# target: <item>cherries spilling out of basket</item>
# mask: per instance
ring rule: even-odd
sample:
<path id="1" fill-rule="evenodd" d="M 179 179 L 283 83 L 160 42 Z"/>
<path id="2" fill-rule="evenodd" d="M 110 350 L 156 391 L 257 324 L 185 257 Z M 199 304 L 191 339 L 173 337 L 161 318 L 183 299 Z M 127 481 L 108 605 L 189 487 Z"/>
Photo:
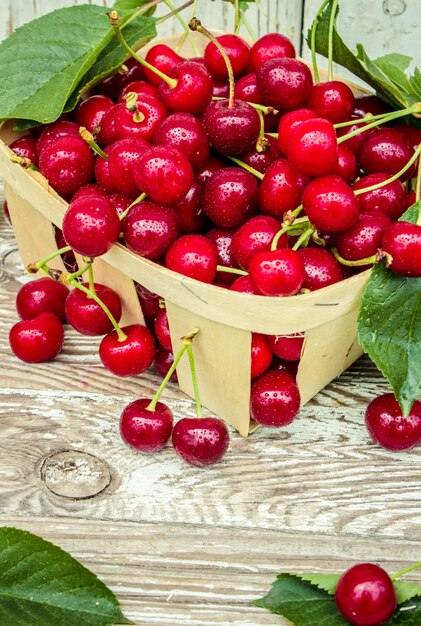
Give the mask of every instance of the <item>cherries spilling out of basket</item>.
<path id="1" fill-rule="evenodd" d="M 79 332 L 89 335 L 104 335 L 98 351 L 105 367 L 120 377 L 142 373 L 154 362 L 158 372 L 175 377 L 166 310 L 159 308 L 159 298 L 139 285 L 138 292 L 147 326 L 137 324 L 120 328 L 121 304 L 117 293 L 93 280 L 93 261 L 120 241 L 132 251 L 185 276 L 231 290 L 263 296 L 285 297 L 326 287 L 381 260 L 401 276 L 421 277 L 421 225 L 397 220 L 415 200 L 407 182 L 415 174 L 421 147 L 421 131 L 395 120 L 421 111 L 421 104 L 393 113 L 375 96 L 356 97 L 345 83 L 331 79 L 315 83 L 307 66 L 295 57 L 294 45 L 280 33 L 264 35 L 250 47 L 240 36 L 228 34 L 215 38 L 194 18 L 189 26 L 210 39 L 202 58 L 186 59 L 162 43 L 151 48 L 143 61 L 135 53 L 118 73 L 104 80 L 72 113 L 14 142 L 10 147 L 28 165 L 37 166 L 55 190 L 70 202 L 56 240 L 69 272 L 60 279 L 72 289 L 46 278 L 24 286 L 18 296 L 18 311 L 22 319 L 10 332 L 10 343 L 17 357 L 34 363 L 55 357 L 64 342 L 61 322 L 65 319 Z M 303 336 L 267 336 L 256 333 L 252 335 L 250 412 L 256 422 L 270 426 L 285 426 L 297 416 L 301 399 L 294 379 L 304 340 Z M 407 449 L 421 441 L 421 402 L 415 402 L 409 418 L 404 418 L 392 394 L 386 394 L 369 405 L 366 420 L 372 439 L 391 450 Z M 172 418 L 163 404 L 138 400 L 123 411 L 121 435 L 135 447 L 152 451 L 168 440 Z M 174 445 L 187 451 L 186 435 L 177 424 L 173 437 Z M 122 40 L 117 12 L 108 14 L 118 37 Z M 73 250 L 88 260 L 85 267 L 77 270 Z M 53 255 L 33 265 L 33 272 L 46 268 Z M 419 198 L 419 168 L 415 196 Z M 84 272 L 89 273 L 89 282 L 82 282 Z M 196 447 L 204 434 L 195 435 Z"/>

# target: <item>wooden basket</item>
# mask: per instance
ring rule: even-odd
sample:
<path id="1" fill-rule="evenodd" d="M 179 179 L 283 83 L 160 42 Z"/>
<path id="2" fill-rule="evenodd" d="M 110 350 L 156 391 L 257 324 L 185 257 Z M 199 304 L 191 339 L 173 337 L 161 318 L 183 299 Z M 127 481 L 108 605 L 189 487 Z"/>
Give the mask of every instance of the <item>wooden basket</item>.
<path id="1" fill-rule="evenodd" d="M 356 322 L 361 296 L 368 277 L 368 271 L 318 291 L 286 298 L 271 298 L 239 293 L 203 283 L 180 275 L 135 254 L 117 243 L 106 255 L 95 260 L 95 280 L 113 288 L 120 294 L 123 304 L 122 325 L 144 321 L 133 280 L 163 297 L 167 309 L 173 348 L 176 353 L 182 336 L 196 326 L 201 330 L 193 341 L 202 403 L 246 436 L 253 428 L 249 415 L 251 333 L 278 334 L 304 333 L 304 345 L 296 379 L 303 404 L 353 363 L 363 353 L 358 343 Z M 0 129 L 0 169 L 5 181 L 5 191 L 11 218 L 24 266 L 43 257 L 57 249 L 53 225 L 61 227 L 67 204 L 49 185 L 47 180 L 38 172 L 24 169 L 10 160 L 12 153 L 7 146 L 19 136 L 12 129 L 13 123 L 7 122 Z M 179 387 L 193 398 L 191 376 L 187 359 L 182 359 L 177 369 Z M 181 52 L 186 57 L 194 55 L 187 39 Z M 203 49 L 208 42 L 195 32 L 199 47 Z M 162 42 L 175 46 L 179 37 L 171 37 Z M 50 264 L 64 270 L 59 257 Z M 351 85 L 355 93 L 366 93 L 358 87 Z M 141 51 L 145 54 L 154 41 Z"/>

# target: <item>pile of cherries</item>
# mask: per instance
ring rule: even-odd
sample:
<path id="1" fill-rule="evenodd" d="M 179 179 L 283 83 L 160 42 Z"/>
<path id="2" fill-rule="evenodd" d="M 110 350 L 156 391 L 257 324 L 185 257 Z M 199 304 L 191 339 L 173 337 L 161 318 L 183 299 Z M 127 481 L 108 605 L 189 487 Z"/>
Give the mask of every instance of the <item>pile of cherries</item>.
<path id="1" fill-rule="evenodd" d="M 69 287 L 46 278 L 24 286 L 18 296 L 18 311 L 22 319 L 11 331 L 10 340 L 15 355 L 31 363 L 53 358 L 62 348 L 64 319 L 84 335 L 105 335 L 98 350 L 104 366 L 119 377 L 142 373 L 152 364 L 165 377 L 174 359 L 166 312 L 157 296 L 138 285 L 139 296 L 147 326 L 136 324 L 120 329 L 121 301 L 113 289 L 91 282 L 82 283 L 71 251 L 79 253 L 91 263 L 119 241 L 132 251 L 185 276 L 226 289 L 262 296 L 284 297 L 324 288 L 368 267 L 381 258 L 397 273 L 410 277 L 421 276 L 421 226 L 397 220 L 416 199 L 407 182 L 416 171 L 421 132 L 408 124 L 391 125 L 398 116 L 375 96 L 355 97 L 348 85 L 336 80 L 315 84 L 308 66 L 296 58 L 293 44 L 282 34 L 270 33 L 250 46 L 238 35 L 224 34 L 208 44 L 202 58 L 185 59 L 163 43 L 152 46 L 146 56 L 146 67 L 133 57 L 114 75 L 104 80 L 74 111 L 48 126 L 37 128 L 10 146 L 24 165 L 38 168 L 57 192 L 70 203 L 56 238 L 70 273 Z M 304 340 L 303 336 L 270 336 L 254 333 L 252 339 L 250 415 L 260 424 L 279 427 L 290 423 L 299 412 L 300 398 L 295 376 Z M 372 406 L 366 417 L 373 438 L 388 449 L 405 449 L 421 441 L 421 403 L 415 402 L 410 419 L 403 419 L 392 393 L 382 397 L 383 407 Z M 32 303 L 30 316 L 24 311 L 26 294 Z M 209 36 L 197 19 L 191 27 Z"/>

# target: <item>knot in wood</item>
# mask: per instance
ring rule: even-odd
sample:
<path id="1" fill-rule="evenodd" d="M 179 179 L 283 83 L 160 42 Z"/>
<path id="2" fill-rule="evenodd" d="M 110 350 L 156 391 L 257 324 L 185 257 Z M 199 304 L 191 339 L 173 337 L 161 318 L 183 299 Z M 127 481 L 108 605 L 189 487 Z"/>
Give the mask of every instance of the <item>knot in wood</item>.
<path id="1" fill-rule="evenodd" d="M 41 468 L 41 478 L 49 491 L 59 496 L 75 500 L 91 498 L 100 494 L 109 486 L 112 480 L 111 470 L 106 463 L 94 455 L 76 450 L 65 450 L 54 453 L 45 460 Z"/>

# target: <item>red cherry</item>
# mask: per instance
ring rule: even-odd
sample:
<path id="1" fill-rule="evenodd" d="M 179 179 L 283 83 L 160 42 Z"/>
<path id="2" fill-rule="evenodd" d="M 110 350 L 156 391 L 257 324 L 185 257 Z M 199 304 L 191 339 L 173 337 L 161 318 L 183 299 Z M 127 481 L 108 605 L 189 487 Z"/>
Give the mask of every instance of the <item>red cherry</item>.
<path id="1" fill-rule="evenodd" d="M 66 318 L 65 311 L 65 300 L 69 293 L 68 288 L 62 283 L 46 277 L 28 282 L 20 288 L 16 298 L 16 309 L 21 319 L 26 320 L 34 318 L 44 312 L 49 312 L 53 314 L 63 322 Z"/>
<path id="2" fill-rule="evenodd" d="M 137 283 L 136 286 L 137 295 L 142 309 L 143 314 L 148 325 L 151 321 L 153 322 L 160 309 L 160 296 L 150 291 L 143 286 Z"/>
<path id="3" fill-rule="evenodd" d="M 298 252 L 304 262 L 305 274 L 305 280 L 302 288 L 314 291 L 330 285 L 340 281 L 344 278 L 342 267 L 333 255 L 327 250 L 319 248 L 308 247 L 299 249 Z"/>
<path id="4" fill-rule="evenodd" d="M 120 228 L 120 221 L 114 208 L 108 199 L 100 197 L 83 197 L 71 202 L 64 216 L 62 227 L 64 238 L 74 251 L 84 256 L 91 257 L 101 256 L 106 253 L 119 238 Z"/>
<path id="5" fill-rule="evenodd" d="M 74 118 L 76 123 L 80 126 L 87 128 L 89 132 L 94 133 L 99 126 L 104 116 L 114 105 L 113 100 L 103 95 L 93 95 L 80 103 L 75 111 Z"/>
<path id="6" fill-rule="evenodd" d="M 163 403 L 157 402 L 154 411 L 147 408 L 151 401 L 143 398 L 134 401 L 125 407 L 120 418 L 120 433 L 123 440 L 126 444 L 138 451 L 147 454 L 153 454 L 164 448 L 171 436 L 173 421 L 173 416 L 169 407 Z"/>
<path id="7" fill-rule="evenodd" d="M 286 361 L 299 361 L 301 357 L 301 354 L 304 341 L 304 336 L 301 334 L 294 334 L 292 335 L 269 335 L 268 338 L 269 344 L 272 352 L 280 358 Z"/>
<path id="8" fill-rule="evenodd" d="M 378 626 L 388 620 L 394 613 L 396 606 L 396 596 L 392 580 L 385 570 L 374 564 L 368 563 L 360 563 L 347 570 L 341 577 L 336 588 L 335 599 L 338 609 L 346 619 L 356 626 Z"/>
<path id="9" fill-rule="evenodd" d="M 135 324 L 121 328 L 127 337 L 124 341 L 119 341 L 117 332 L 113 331 L 105 336 L 102 340 L 99 347 L 99 355 L 104 367 L 116 375 L 123 377 L 141 374 L 149 368 L 153 361 L 155 353 L 155 342 L 152 334 L 147 327 L 139 324 Z"/>
<path id="10" fill-rule="evenodd" d="M 268 338 L 264 335 L 257 333 L 252 333 L 251 346 L 251 378 L 254 379 L 268 369 L 271 363 L 273 355 L 269 343 Z"/>
<path id="11" fill-rule="evenodd" d="M 134 205 L 129 211 L 122 224 L 123 228 L 124 241 L 128 248 L 140 255 L 151 260 L 157 260 L 163 255 L 171 244 L 176 239 L 178 232 L 178 224 L 177 215 L 172 207 L 162 206 L 148 201 L 144 201 Z"/>
<path id="12" fill-rule="evenodd" d="M 94 183 L 89 183 L 79 188 L 72 197 L 72 201 L 76 200 L 80 198 L 89 196 L 90 197 L 107 197 L 107 194 L 105 190 Z M 66 245 L 64 241 L 62 246 Z"/>
<path id="13" fill-rule="evenodd" d="M 343 179 L 350 184 L 353 183 L 359 174 L 359 169 L 357 161 L 355 154 L 351 149 L 341 143 L 338 147 L 338 162 L 337 167 L 334 173 L 338 174 Z"/>
<path id="14" fill-rule="evenodd" d="M 247 67 L 247 72 L 255 72 L 268 60 L 276 58 L 289 57 L 294 58 L 296 54 L 295 49 L 291 41 L 285 36 L 279 33 L 268 33 L 257 40 L 253 45 L 250 51 L 249 59 Z"/>
<path id="15" fill-rule="evenodd" d="M 300 394 L 293 376 L 287 372 L 269 370 L 256 379 L 252 384 L 251 388 L 250 407 L 251 417 L 260 424 L 272 427 L 280 427 L 285 426 L 291 423 L 299 413 L 300 405 Z"/>
<path id="16" fill-rule="evenodd" d="M 256 144 L 244 152 L 239 157 L 239 159 L 257 171 L 264 174 L 273 162 L 281 157 L 281 153 L 277 142 L 275 138 L 269 135 L 265 135 L 265 139 L 268 143 L 266 149 L 262 151 L 258 151 Z"/>
<path id="17" fill-rule="evenodd" d="M 145 140 L 140 137 L 126 137 L 115 142 L 109 147 L 107 152 L 109 173 L 113 184 L 119 192 L 132 196 L 138 195 L 139 190 L 134 180 L 134 172 L 139 164 L 140 158 L 143 153 L 151 148 L 150 144 Z"/>
<path id="18" fill-rule="evenodd" d="M 286 249 L 259 252 L 252 257 L 249 262 L 249 276 L 260 293 L 267 296 L 291 296 L 297 294 L 300 290 L 304 282 L 305 276 L 304 264 L 297 251 Z"/>
<path id="19" fill-rule="evenodd" d="M 258 204 L 262 213 L 282 220 L 282 218 L 285 212 L 295 210 L 301 203 L 304 191 L 309 181 L 309 177 L 304 174 L 287 159 L 277 159 L 269 166 L 259 187 Z"/>
<path id="20" fill-rule="evenodd" d="M 125 103 L 126 97 L 129 93 L 135 93 L 141 96 L 145 95 L 150 96 L 157 98 L 158 96 L 158 88 L 154 85 L 148 82 L 141 80 L 130 83 L 123 88 L 118 99 L 118 103 Z"/>
<path id="21" fill-rule="evenodd" d="M 96 336 L 105 335 L 113 330 L 113 325 L 99 304 L 80 289 L 74 288 L 69 294 L 66 300 L 65 307 L 67 320 L 79 333 L 89 336 Z M 115 291 L 108 287 L 99 283 L 95 283 L 95 291 L 100 300 L 106 305 L 117 322 L 119 322 L 122 312 L 122 307 L 120 297 Z M 89 288 L 89 283 L 81 283 L 84 287 Z"/>
<path id="22" fill-rule="evenodd" d="M 241 77 L 236 82 L 234 88 L 234 95 L 235 99 L 243 100 L 247 102 L 262 105 L 263 101 L 262 97 L 258 90 L 257 86 L 256 73 L 251 73 Z"/>
<path id="23" fill-rule="evenodd" d="M 274 58 L 267 61 L 257 70 L 257 84 L 259 91 L 262 95 L 266 104 L 273 106 L 277 109 L 289 109 L 302 107 L 310 94 L 313 84 L 312 76 L 308 67 L 301 61 L 294 58 L 285 57 L 283 58 Z"/>
<path id="24" fill-rule="evenodd" d="M 33 165 L 38 166 L 38 158 L 37 141 L 35 137 L 29 135 L 19 138 L 9 145 L 9 147 L 14 153 L 23 158 L 29 159 Z"/>
<path id="25" fill-rule="evenodd" d="M 204 417 L 202 418 L 183 418 L 178 421 L 174 427 L 172 435 L 172 441 L 174 449 L 179 456 L 185 461 L 190 464 L 199 467 L 205 467 L 219 462 L 225 454 L 229 445 L 229 432 L 227 426 L 219 419 L 212 417 Z"/>
<path id="26" fill-rule="evenodd" d="M 380 212 L 361 212 L 356 222 L 351 228 L 340 234 L 336 242 L 336 247 L 341 257 L 347 260 L 352 261 L 360 260 L 375 255 L 382 244 L 382 239 L 385 232 L 388 229 L 392 222 L 387 216 Z M 368 266 L 359 266 L 363 268 L 370 267 L 370 263 Z"/>
<path id="27" fill-rule="evenodd" d="M 239 226 L 255 213 L 257 199 L 258 187 L 255 177 L 245 170 L 236 167 L 222 168 L 206 181 L 203 203 L 203 209 L 207 216 L 217 225 L 226 228 L 234 228 Z"/>
<path id="28" fill-rule="evenodd" d="M 203 121 L 212 146 L 222 154 L 231 156 L 239 154 L 253 145 L 256 141 L 259 135 L 260 129 L 260 120 L 257 111 L 246 102 L 239 100 L 235 100 L 232 107 L 229 106 L 229 100 L 223 100 L 212 102 L 205 111 Z"/>
<path id="29" fill-rule="evenodd" d="M 355 100 L 354 95 L 349 86 L 341 81 L 333 80 L 313 85 L 310 92 L 306 105 L 317 113 L 319 117 L 326 118 L 334 124 L 350 120 L 355 104 Z"/>
<path id="30" fill-rule="evenodd" d="M 165 308 L 161 308 L 158 312 L 154 324 L 154 329 L 156 337 L 159 342 L 163 348 L 169 352 L 172 352 L 172 347 L 170 331 L 167 312 Z"/>
<path id="31" fill-rule="evenodd" d="M 118 191 L 115 180 L 111 176 L 109 167 L 108 158 L 107 159 L 100 157 L 98 157 L 95 162 L 95 177 L 98 185 L 106 194 L 110 193 L 114 193 Z M 108 156 L 112 148 L 112 144 L 105 147 L 104 150 L 105 154 Z"/>
<path id="32" fill-rule="evenodd" d="M 278 142 L 281 150 L 284 155 L 288 155 L 288 147 L 291 134 L 293 129 L 300 125 L 303 121 L 317 118 L 317 114 L 312 110 L 305 108 L 300 108 L 283 114 L 280 118 L 278 128 Z"/>
<path id="33" fill-rule="evenodd" d="M 359 212 L 359 204 L 352 190 L 346 182 L 337 175 L 332 174 L 327 176 L 322 176 L 311 181 L 307 186 L 303 195 L 303 205 L 306 213 L 312 223 L 316 228 L 328 233 L 332 232 L 334 233 L 349 229 L 357 220 Z"/>
<path id="34" fill-rule="evenodd" d="M 172 352 L 165 350 L 162 346 L 158 345 L 157 347 L 153 364 L 158 374 L 163 378 L 166 376 L 174 361 L 174 356 Z M 175 370 L 170 378 L 170 382 L 177 382 L 177 374 Z"/>
<path id="35" fill-rule="evenodd" d="M 212 283 L 216 275 L 217 265 L 217 255 L 216 248 L 209 239 L 202 235 L 193 234 L 180 237 L 171 245 L 166 254 L 166 267 L 171 270 L 190 277 L 205 283 Z"/>
<path id="36" fill-rule="evenodd" d="M 165 44 L 156 44 L 150 48 L 146 55 L 145 60 L 154 67 L 161 71 L 162 73 L 166 74 L 177 64 L 184 60 L 176 51 Z M 155 72 L 144 66 L 144 72 L 145 76 L 149 82 L 158 87 L 162 80 Z"/>
<path id="37" fill-rule="evenodd" d="M 213 85 L 212 96 L 218 98 L 228 98 L 229 96 L 229 82 L 227 81 L 218 81 L 214 79 L 212 81 Z"/>
<path id="38" fill-rule="evenodd" d="M 161 82 L 159 88 L 159 94 L 166 107 L 171 111 L 177 112 L 179 111 L 199 115 L 204 112 L 211 101 L 213 92 L 213 83 L 210 75 L 205 67 L 197 63 L 190 61 L 183 61 L 174 66 L 167 74 L 170 78 L 177 80 L 176 87 L 171 87 L 164 81 Z"/>
<path id="39" fill-rule="evenodd" d="M 39 155 L 43 150 L 43 149 L 53 141 L 63 136 L 68 135 L 79 137 L 79 125 L 73 122 L 66 120 L 59 120 L 43 127 L 43 129 L 37 141 L 37 150 Z"/>
<path id="40" fill-rule="evenodd" d="M 337 170 L 338 164 L 338 148 L 335 130 L 331 122 L 325 119 L 319 118 L 315 118 L 302 121 L 291 129 L 288 145 L 288 156 L 291 163 L 304 173 L 310 176 L 320 176 L 329 174 Z"/>
<path id="41" fill-rule="evenodd" d="M 345 146 L 357 155 L 361 145 L 366 137 L 371 131 L 366 131 L 349 138 L 339 145 Z M 368 122 L 366 123 L 356 123 L 336 130 L 337 137 L 340 138 L 364 127 L 367 126 Z M 350 118 L 354 119 L 354 116 Z M 355 118 L 356 120 L 360 118 Z"/>
<path id="42" fill-rule="evenodd" d="M 201 182 L 205 183 L 207 179 L 211 177 L 214 173 L 225 167 L 225 165 L 223 161 L 215 156 L 210 156 L 205 162 L 196 169 L 196 176 Z"/>
<path id="43" fill-rule="evenodd" d="M 397 274 L 412 277 L 421 277 L 421 225 L 414 224 L 402 221 L 391 224 L 383 235 L 382 244 L 382 250 L 388 257 L 386 262 L 388 267 Z"/>
<path id="44" fill-rule="evenodd" d="M 121 103 L 115 106 L 113 116 L 111 123 L 114 118 L 114 132 L 110 134 L 112 141 L 125 137 L 140 137 L 150 142 L 156 129 L 167 114 L 167 110 L 159 98 L 145 95 L 138 95 L 133 103 L 128 101 L 128 96 L 126 96 L 126 104 Z M 104 117 L 104 124 L 108 120 Z M 99 137 L 102 137 L 100 132 Z"/>
<path id="45" fill-rule="evenodd" d="M 191 165 L 183 153 L 176 149 L 165 146 L 155 146 L 141 154 L 134 171 L 134 179 L 140 190 L 147 194 L 154 202 L 166 204 L 171 204 L 178 201 L 186 195 L 192 185 L 193 179 L 193 173 Z"/>
<path id="46" fill-rule="evenodd" d="M 409 124 L 396 124 L 393 128 L 399 132 L 405 139 L 411 148 L 415 151 L 418 147 L 421 142 L 421 129 Z"/>
<path id="47" fill-rule="evenodd" d="M 178 228 L 181 233 L 191 233 L 199 231 L 204 227 L 207 221 L 206 216 L 203 210 L 203 205 L 204 185 L 199 179 L 195 178 L 190 189 L 185 196 L 172 205 L 178 217 Z"/>
<path id="48" fill-rule="evenodd" d="M 392 128 L 376 128 L 371 131 L 363 141 L 359 149 L 358 156 L 360 164 L 365 173 L 387 173 L 391 176 L 399 172 L 407 163 L 413 155 L 414 151 L 408 144 L 405 138 L 396 130 Z M 413 168 L 409 168 L 401 177 L 401 180 L 406 180 L 412 176 Z"/>
<path id="49" fill-rule="evenodd" d="M 122 193 L 113 193 L 108 195 L 107 197 L 109 201 L 112 205 L 116 211 L 120 219 L 120 217 L 132 203 L 132 198 Z"/>
<path id="50" fill-rule="evenodd" d="M 245 70 L 249 59 L 250 46 L 241 38 L 234 34 L 224 34 L 216 38 L 225 51 L 231 64 L 234 76 L 237 76 Z M 221 80 L 228 80 L 228 71 L 226 63 L 221 53 L 213 42 L 209 42 L 205 48 L 204 57 L 205 65 L 214 79 Z"/>
<path id="51" fill-rule="evenodd" d="M 262 295 L 258 290 L 249 276 L 241 276 L 235 280 L 231 285 L 229 290 L 235 291 L 241 293 L 245 293 L 255 295 Z"/>
<path id="52" fill-rule="evenodd" d="M 125 62 L 118 70 L 115 74 L 105 79 L 96 87 L 97 91 L 109 97 L 114 100 L 117 100 L 122 89 L 127 85 L 134 81 L 143 80 L 145 77 L 143 66 L 133 58 L 129 58 Z"/>
<path id="53" fill-rule="evenodd" d="M 402 215 L 406 208 L 406 194 L 404 186 L 398 179 L 375 190 L 362 193 L 357 196 L 361 211 L 376 211 L 381 212 L 386 215 L 394 222 Z M 390 178 L 390 174 L 381 173 L 377 173 L 361 177 L 353 186 L 353 190 L 355 191 L 373 186 Z"/>
<path id="54" fill-rule="evenodd" d="M 233 229 L 228 229 L 220 227 L 214 227 L 206 233 L 206 237 L 213 243 L 217 251 L 217 263 L 222 266 L 232 268 L 237 267 L 233 257 L 232 248 L 233 238 L 236 231 Z M 236 278 L 236 274 L 222 271 L 218 271 L 214 282 L 218 282 L 227 285 L 231 285 Z"/>
<path id="55" fill-rule="evenodd" d="M 53 314 L 49 312 L 43 312 L 36 317 L 18 322 L 11 329 L 9 335 L 9 340 L 10 346 L 14 354 L 20 359 L 28 363 L 40 363 L 54 358 L 58 355 L 62 348 L 64 339 L 64 331 L 63 326 L 59 319 Z"/>
<path id="56" fill-rule="evenodd" d="M 281 224 L 274 218 L 267 216 L 255 216 L 243 224 L 235 233 L 232 239 L 232 259 L 235 265 L 234 266 L 247 270 L 249 265 L 250 259 L 258 252 L 270 249 L 273 238 L 281 228 Z M 287 237 L 285 233 L 278 240 L 277 248 L 283 248 L 287 246 Z"/>
<path id="57" fill-rule="evenodd" d="M 40 151 L 39 160 L 39 168 L 42 174 L 46 177 L 50 184 L 58 193 L 67 197 L 73 195 L 77 190 L 81 186 L 91 182 L 94 172 L 94 158 L 89 147 L 85 141 L 78 136 L 68 135 L 62 135 L 51 141 Z"/>
<path id="58" fill-rule="evenodd" d="M 421 442 L 421 402 L 418 401 L 414 402 L 409 417 L 402 416 L 402 411 L 393 393 L 387 393 L 373 399 L 368 406 L 365 415 L 365 423 L 368 431 L 374 442 L 389 450 L 396 451 L 408 450 Z"/>
<path id="59" fill-rule="evenodd" d="M 97 131 L 97 140 L 100 145 L 108 145 L 120 138 L 119 134 L 116 128 L 116 122 L 117 118 L 120 114 L 121 107 L 114 106 L 108 111 L 104 115 L 101 120 L 101 122 Z"/>
<path id="60" fill-rule="evenodd" d="M 157 128 L 153 136 L 152 141 L 155 145 L 168 146 L 178 149 L 186 156 L 193 168 L 198 167 L 208 159 L 210 147 L 208 138 L 205 131 L 204 125 L 193 115 L 189 113 L 174 113 L 163 120 Z"/>

